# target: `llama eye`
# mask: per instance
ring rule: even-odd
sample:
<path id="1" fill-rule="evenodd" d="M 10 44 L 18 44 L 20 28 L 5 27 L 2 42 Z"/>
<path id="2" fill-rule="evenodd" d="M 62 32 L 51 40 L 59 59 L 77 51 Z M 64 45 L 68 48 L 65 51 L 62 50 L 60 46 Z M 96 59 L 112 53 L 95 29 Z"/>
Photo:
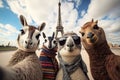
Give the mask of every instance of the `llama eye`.
<path id="1" fill-rule="evenodd" d="M 81 35 L 84 36 L 86 34 L 82 32 L 81 31 Z"/>
<path id="2" fill-rule="evenodd" d="M 21 31 L 21 34 L 25 34 L 25 33 L 23 29 L 19 31 Z"/>
<path id="3" fill-rule="evenodd" d="M 61 38 L 59 39 L 59 43 L 62 47 L 65 43 L 66 41 L 66 38 Z"/>
<path id="4" fill-rule="evenodd" d="M 96 25 L 92 28 L 94 29 L 98 29 L 100 28 Z"/>
<path id="5" fill-rule="evenodd" d="M 80 37 L 78 36 L 74 36 L 72 37 L 76 45 L 79 45 L 80 43 Z"/>
<path id="6" fill-rule="evenodd" d="M 54 44 L 56 44 L 56 41 L 53 41 Z"/>
<path id="7" fill-rule="evenodd" d="M 47 39 L 45 39 L 45 42 L 47 42 Z"/>
<path id="8" fill-rule="evenodd" d="M 40 35 L 39 33 L 36 37 L 37 41 L 38 40 Z"/>

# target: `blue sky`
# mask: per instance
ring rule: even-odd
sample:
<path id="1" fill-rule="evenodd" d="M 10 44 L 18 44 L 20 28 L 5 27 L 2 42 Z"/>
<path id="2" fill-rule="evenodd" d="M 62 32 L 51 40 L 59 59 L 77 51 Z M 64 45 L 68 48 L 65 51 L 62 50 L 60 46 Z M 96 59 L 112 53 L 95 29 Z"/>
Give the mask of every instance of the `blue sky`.
<path id="1" fill-rule="evenodd" d="M 52 34 L 53 30 L 54 32 L 57 24 L 57 19 L 58 5 L 57 5 L 59 0 L 51 0 L 49 3 L 48 0 L 0 0 L 0 45 L 2 44 L 6 44 L 5 45 L 9 42 L 11 42 L 11 45 L 16 45 L 16 39 L 20 29 L 21 29 L 22 26 L 19 20 L 19 15 L 23 15 L 26 17 L 28 24 L 32 24 L 37 26 L 36 27 L 42 23 L 42 22 L 46 22 L 46 26 L 44 32 L 48 35 Z M 115 44 L 120 44 L 120 22 L 120 0 L 61 0 L 62 4 L 61 6 L 62 12 L 61 10 L 62 16 L 62 21 L 64 28 L 65 32 L 69 31 L 73 31 L 78 33 L 78 31 L 82 25 L 86 22 L 91 20 L 93 18 L 96 20 L 98 20 L 99 26 L 103 27 L 106 33 L 107 38 L 108 42 L 111 42 Z"/>

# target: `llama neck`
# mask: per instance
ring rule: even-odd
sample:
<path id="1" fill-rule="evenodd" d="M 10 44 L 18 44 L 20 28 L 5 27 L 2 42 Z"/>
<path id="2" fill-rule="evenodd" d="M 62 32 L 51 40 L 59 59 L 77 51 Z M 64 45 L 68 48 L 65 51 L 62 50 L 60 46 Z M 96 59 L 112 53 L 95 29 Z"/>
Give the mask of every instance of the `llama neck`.
<path id="1" fill-rule="evenodd" d="M 53 48 L 55 49 L 49 49 L 43 45 L 42 49 L 41 47 L 43 53 L 41 53 L 49 57 L 53 57 L 53 59 L 56 55 L 57 49 Z"/>
<path id="2" fill-rule="evenodd" d="M 26 52 L 20 49 L 18 49 L 13 55 L 9 62 L 8 66 L 12 66 L 16 64 L 26 58 L 27 56 L 32 55 L 34 54 L 35 56 L 35 52 Z"/>
<path id="3" fill-rule="evenodd" d="M 106 56 L 112 54 L 113 54 L 110 49 L 107 43 L 107 41 L 106 41 L 100 45 L 96 45 L 96 46 L 89 49 L 86 49 L 87 53 L 88 51 L 88 56 L 89 54 L 91 61 L 93 59 L 97 60 L 101 60 L 105 59 Z"/>
<path id="4" fill-rule="evenodd" d="M 73 62 L 77 56 L 63 56 L 61 55 L 62 58 L 64 62 L 68 63 L 69 64 Z M 79 55 L 78 54 L 78 56 L 79 56 Z"/>

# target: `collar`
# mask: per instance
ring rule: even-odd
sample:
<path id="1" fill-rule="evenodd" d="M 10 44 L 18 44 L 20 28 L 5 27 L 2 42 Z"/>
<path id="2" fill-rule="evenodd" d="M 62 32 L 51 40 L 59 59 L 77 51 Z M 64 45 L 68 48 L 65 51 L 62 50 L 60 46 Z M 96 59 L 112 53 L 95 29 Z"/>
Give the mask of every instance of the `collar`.
<path id="1" fill-rule="evenodd" d="M 41 47 L 43 53 L 49 57 L 55 57 L 56 56 L 57 48 L 52 49 L 48 49 L 47 47 L 43 45 L 42 49 Z"/>
<path id="2" fill-rule="evenodd" d="M 58 58 L 60 62 L 60 65 L 63 69 L 63 80 L 71 80 L 71 79 L 70 75 L 75 71 L 79 68 L 77 67 L 81 67 L 81 68 L 86 76 L 87 77 L 89 76 L 86 75 L 88 71 L 87 72 L 87 67 L 83 60 L 82 59 L 81 55 L 76 57 L 71 64 L 66 63 L 63 61 L 61 56 L 59 52 L 58 53 Z"/>

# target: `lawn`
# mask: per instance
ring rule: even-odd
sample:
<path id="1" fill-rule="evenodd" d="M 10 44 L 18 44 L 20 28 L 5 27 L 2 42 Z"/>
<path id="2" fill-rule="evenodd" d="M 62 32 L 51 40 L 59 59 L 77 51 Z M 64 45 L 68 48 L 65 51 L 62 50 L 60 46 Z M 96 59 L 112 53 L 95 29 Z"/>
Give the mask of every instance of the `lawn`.
<path id="1" fill-rule="evenodd" d="M 0 47 L 0 51 L 10 51 L 18 49 L 15 47 Z"/>

